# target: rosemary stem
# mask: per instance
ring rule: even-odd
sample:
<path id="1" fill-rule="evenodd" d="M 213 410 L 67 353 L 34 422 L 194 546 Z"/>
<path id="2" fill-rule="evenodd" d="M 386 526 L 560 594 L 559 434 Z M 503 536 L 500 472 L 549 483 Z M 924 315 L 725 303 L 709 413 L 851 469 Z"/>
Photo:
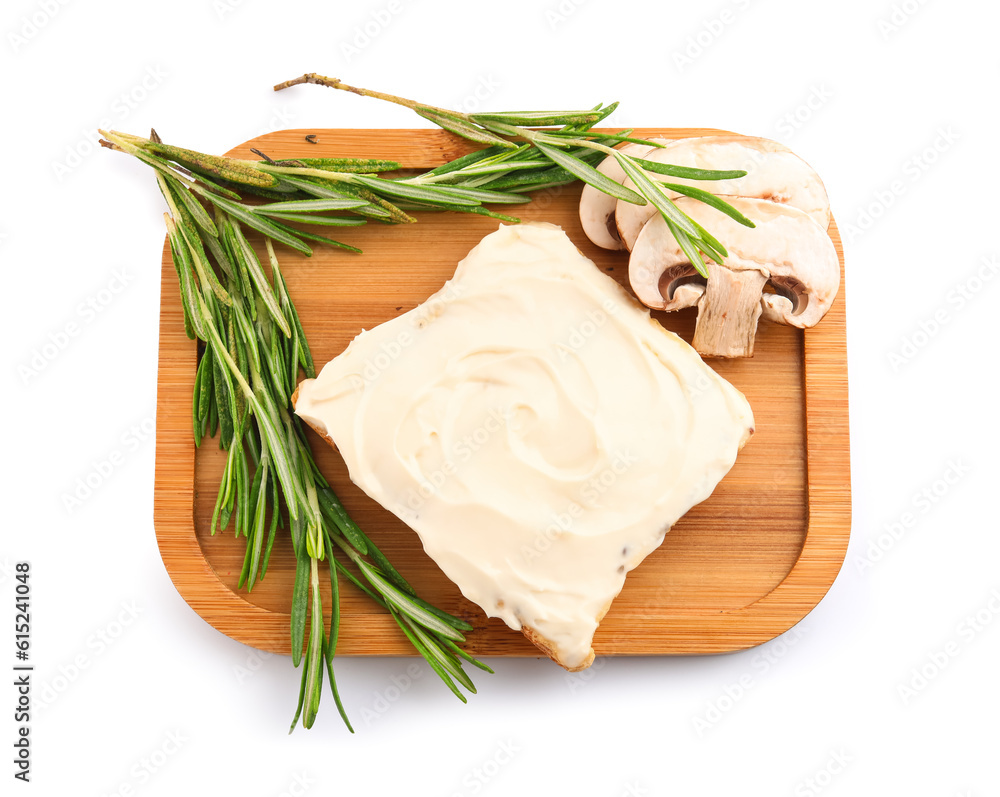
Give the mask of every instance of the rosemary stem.
<path id="1" fill-rule="evenodd" d="M 339 546 L 345 554 L 350 558 L 353 563 L 357 565 L 362 559 L 359 553 L 339 534 L 331 534 L 327 537 Z"/>
<path id="2" fill-rule="evenodd" d="M 269 173 L 293 175 L 299 177 L 315 177 L 332 181 L 337 181 L 350 182 L 352 175 L 348 173 L 337 172 L 333 171 L 306 167 L 284 166 L 263 163 L 256 166 L 261 170 Z"/>
<path id="3" fill-rule="evenodd" d="M 313 84 L 346 91 L 362 96 L 374 98 L 400 105 L 412 109 L 423 108 L 443 113 L 470 121 L 469 115 L 421 103 L 394 95 L 352 86 L 336 78 L 332 78 L 313 73 L 306 73 L 301 76 L 275 85 L 272 90 L 279 91 L 296 85 L 307 84 Z"/>

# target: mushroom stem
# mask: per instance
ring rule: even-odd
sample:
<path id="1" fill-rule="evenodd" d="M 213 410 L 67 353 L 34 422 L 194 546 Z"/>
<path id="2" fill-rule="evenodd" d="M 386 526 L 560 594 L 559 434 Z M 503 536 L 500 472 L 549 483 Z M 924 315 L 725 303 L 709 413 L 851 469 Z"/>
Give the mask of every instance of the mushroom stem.
<path id="1" fill-rule="evenodd" d="M 699 309 L 692 346 L 704 356 L 728 358 L 753 356 L 754 340 L 758 322 L 762 309 L 761 298 L 768 276 L 757 270 L 731 270 L 708 261 L 708 278 L 705 291 L 698 304 Z"/>

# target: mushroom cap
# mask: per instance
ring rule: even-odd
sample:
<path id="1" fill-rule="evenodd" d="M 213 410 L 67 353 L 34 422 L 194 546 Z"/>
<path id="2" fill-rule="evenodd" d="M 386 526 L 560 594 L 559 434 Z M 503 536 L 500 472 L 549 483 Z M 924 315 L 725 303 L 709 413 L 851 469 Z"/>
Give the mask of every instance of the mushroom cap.
<path id="1" fill-rule="evenodd" d="M 680 139 L 640 157 L 657 162 L 696 168 L 723 170 L 746 170 L 746 177 L 729 180 L 703 181 L 654 175 L 657 180 L 699 187 L 714 194 L 759 198 L 794 207 L 807 212 L 825 231 L 829 225 L 830 210 L 827 192 L 817 173 L 804 161 L 780 143 L 767 139 L 725 135 Z M 657 212 L 651 205 L 641 206 L 618 200 L 615 209 L 615 220 L 621 241 L 630 250 L 644 223 Z M 623 186 L 634 187 L 631 180 L 625 180 Z M 668 191 L 672 199 L 679 196 L 676 192 Z"/>
<path id="2" fill-rule="evenodd" d="M 766 276 L 775 292 L 762 294 L 762 316 L 772 321 L 802 328 L 814 326 L 829 309 L 840 288 L 840 265 L 836 248 L 824 229 L 808 214 L 797 208 L 760 199 L 737 197 L 722 197 L 754 222 L 756 228 L 748 228 L 716 210 L 694 199 L 681 197 L 675 201 L 681 210 L 723 242 L 729 253 L 722 266 L 734 271 L 757 270 Z M 646 223 L 636 239 L 629 261 L 630 283 L 638 298 L 650 308 L 671 311 L 698 304 L 705 292 L 705 285 L 669 230 L 663 217 L 657 214 Z"/>
<path id="3" fill-rule="evenodd" d="M 612 218 L 618 200 L 585 183 L 582 189 L 579 208 L 580 219 L 585 234 L 596 245 L 609 250 L 620 250 L 624 248 L 618 236 L 617 229 Z M 626 180 L 625 174 L 615 156 L 609 155 L 597 166 L 597 170 L 614 181 L 622 183 Z M 620 148 L 621 152 L 637 157 L 645 158 L 655 147 L 640 144 L 630 143 Z M 669 139 L 655 138 L 649 140 L 668 145 Z"/>

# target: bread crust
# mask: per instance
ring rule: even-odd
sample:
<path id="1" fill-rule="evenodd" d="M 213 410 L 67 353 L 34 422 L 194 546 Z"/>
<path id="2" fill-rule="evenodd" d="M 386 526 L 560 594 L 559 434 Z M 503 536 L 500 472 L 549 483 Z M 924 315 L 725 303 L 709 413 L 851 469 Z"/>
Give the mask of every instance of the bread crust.
<path id="1" fill-rule="evenodd" d="M 334 450 L 338 450 L 336 444 L 330 436 L 326 432 L 310 421 L 302 416 L 298 417 L 311 429 L 331 446 Z M 290 399 L 293 410 L 295 409 L 299 393 L 299 385 L 297 385 Z"/>
<path id="2" fill-rule="evenodd" d="M 580 665 L 573 667 L 568 666 L 558 658 L 558 655 L 550 641 L 534 629 L 526 625 L 522 625 L 522 634 L 543 653 L 556 663 L 565 669 L 570 672 L 578 672 L 589 668 L 594 661 L 595 655 L 593 648 L 590 649 L 588 657 Z"/>

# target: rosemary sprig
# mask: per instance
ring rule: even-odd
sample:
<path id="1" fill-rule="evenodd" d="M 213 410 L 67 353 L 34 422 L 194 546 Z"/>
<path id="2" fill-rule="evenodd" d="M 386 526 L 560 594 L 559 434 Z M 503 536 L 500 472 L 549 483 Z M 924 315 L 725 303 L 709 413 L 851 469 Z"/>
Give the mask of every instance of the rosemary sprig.
<path id="1" fill-rule="evenodd" d="M 327 227 L 359 226 L 372 219 L 390 223 L 411 223 L 416 220 L 404 209 L 447 210 L 477 214 L 515 222 L 517 218 L 488 209 L 486 204 L 509 205 L 531 201 L 523 193 L 524 187 L 536 184 L 524 174 L 549 163 L 542 161 L 526 162 L 516 159 L 486 167 L 457 166 L 444 178 L 436 174 L 391 178 L 382 177 L 375 171 L 398 170 L 399 164 L 388 160 L 300 159 L 276 161 L 266 156 L 260 161 L 213 156 L 165 144 L 154 132 L 148 139 L 120 132 L 101 130 L 103 146 L 128 153 L 153 167 L 175 196 L 171 214 L 185 213 L 213 237 L 211 217 L 197 200 L 203 200 L 261 234 L 310 256 L 313 242 L 359 251 L 338 241 L 291 226 L 286 222 Z M 484 183 L 501 178 L 517 178 L 519 190 L 511 190 L 499 183 L 497 191 Z M 272 201 L 260 205 L 261 198 Z"/>
<path id="2" fill-rule="evenodd" d="M 215 186 L 202 182 L 202 171 L 231 182 L 256 183 L 257 164 L 235 167 L 224 159 L 204 157 L 190 150 L 173 151 L 154 136 L 148 139 L 106 133 L 111 147 L 131 154 L 153 167 L 170 212 L 163 214 L 180 288 L 188 337 L 199 339 L 201 351 L 192 399 L 193 434 L 197 445 L 217 432 L 227 456 L 211 524 L 212 533 L 233 523 L 236 535 L 246 538 L 246 551 L 238 585 L 249 590 L 265 575 L 284 507 L 297 564 L 291 612 L 292 655 L 295 666 L 302 666 L 300 693 L 291 730 L 299 723 L 311 728 L 317 714 L 325 672 L 341 717 L 353 733 L 337 689 L 332 666 L 339 626 L 339 575 L 343 575 L 386 608 L 448 687 L 464 701 L 458 685 L 476 691 L 461 667 L 462 659 L 488 669 L 456 646 L 471 625 L 424 602 L 348 515 L 316 465 L 302 425 L 288 409 L 301 373 L 315 377 L 315 368 L 300 321 L 271 241 L 285 241 L 285 235 L 266 237 L 267 268 L 245 235 L 243 225 L 260 229 L 246 214 L 265 219 L 277 212 L 300 219 L 327 211 L 355 210 L 370 203 L 356 197 L 281 202 L 253 207 L 223 196 Z M 324 628 L 320 575 L 322 561 L 327 560 L 333 602 L 329 628 Z M 335 548 L 349 564 L 333 559 Z M 213 216 L 199 200 L 208 200 Z"/>
<path id="3" fill-rule="evenodd" d="M 604 140 L 589 132 L 593 125 L 604 119 L 617 107 L 617 103 L 584 111 L 497 112 L 463 113 L 433 106 L 381 92 L 351 86 L 338 79 L 307 72 L 300 77 L 275 85 L 276 91 L 300 84 L 321 85 L 402 105 L 450 132 L 477 143 L 488 144 L 496 153 L 483 159 L 472 160 L 460 170 L 467 175 L 498 175 L 481 184 L 494 190 L 517 191 L 502 167 L 492 169 L 503 151 L 515 151 L 528 159 L 519 168 L 520 188 L 531 190 L 550 183 L 523 178 L 526 172 L 554 164 L 569 180 L 578 179 L 615 198 L 638 205 L 651 204 L 659 211 L 694 266 L 704 276 L 708 277 L 703 255 L 719 262 L 729 255 L 723 245 L 679 209 L 666 191 L 672 190 L 708 203 L 746 226 L 753 227 L 753 222 L 724 201 L 706 192 L 653 179 L 648 173 L 699 180 L 731 179 L 744 176 L 747 172 L 702 170 L 656 163 L 630 156 L 612 147 L 621 141 L 647 142 L 624 135 L 600 134 Z M 581 154 L 581 150 L 615 157 L 634 187 L 623 186 L 599 172 L 593 159 Z M 422 176 L 424 184 L 456 172 L 438 172 Z M 538 130 L 553 126 L 562 126 L 557 130 Z"/>

